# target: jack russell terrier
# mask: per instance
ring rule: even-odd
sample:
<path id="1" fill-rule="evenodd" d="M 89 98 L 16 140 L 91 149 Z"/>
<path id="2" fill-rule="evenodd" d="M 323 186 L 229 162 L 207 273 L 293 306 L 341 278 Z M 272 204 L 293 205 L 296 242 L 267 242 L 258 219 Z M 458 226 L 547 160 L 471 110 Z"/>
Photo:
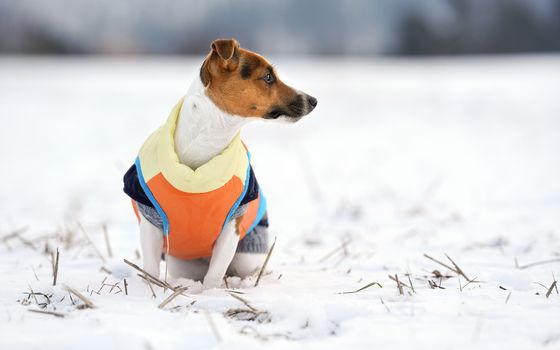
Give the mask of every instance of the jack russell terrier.
<path id="1" fill-rule="evenodd" d="M 172 110 L 166 122 L 147 139 L 141 148 L 135 162 L 124 176 L 124 191 L 130 197 L 139 222 L 143 267 L 150 275 L 159 276 L 162 253 L 166 254 L 167 266 L 171 277 L 201 280 L 203 289 L 219 288 L 226 273 L 244 278 L 261 266 L 268 250 L 268 223 L 265 198 L 258 184 L 250 163 L 250 155 L 239 135 L 241 127 L 253 120 L 262 119 L 286 120 L 294 123 L 312 111 L 317 105 L 316 99 L 283 83 L 270 63 L 259 54 L 240 48 L 236 39 L 219 39 L 212 43 L 210 52 L 202 64 L 199 75 L 192 83 L 187 93 Z"/>

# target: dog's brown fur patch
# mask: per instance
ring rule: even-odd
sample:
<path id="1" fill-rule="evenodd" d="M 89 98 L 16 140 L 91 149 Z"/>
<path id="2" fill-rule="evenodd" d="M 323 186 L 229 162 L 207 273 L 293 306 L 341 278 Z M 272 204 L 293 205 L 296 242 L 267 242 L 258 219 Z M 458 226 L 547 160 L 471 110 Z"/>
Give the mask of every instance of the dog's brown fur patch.
<path id="1" fill-rule="evenodd" d="M 281 108 L 288 105 L 297 99 L 298 92 L 284 83 L 277 77 L 276 72 L 272 66 L 265 58 L 253 52 L 240 48 L 238 42 L 234 39 L 220 39 L 212 42 L 212 50 L 206 58 L 202 66 L 200 76 L 209 96 L 218 107 L 228 113 L 245 117 L 264 117 L 272 108 Z M 274 79 L 273 83 L 267 83 L 264 78 L 270 73 Z"/>

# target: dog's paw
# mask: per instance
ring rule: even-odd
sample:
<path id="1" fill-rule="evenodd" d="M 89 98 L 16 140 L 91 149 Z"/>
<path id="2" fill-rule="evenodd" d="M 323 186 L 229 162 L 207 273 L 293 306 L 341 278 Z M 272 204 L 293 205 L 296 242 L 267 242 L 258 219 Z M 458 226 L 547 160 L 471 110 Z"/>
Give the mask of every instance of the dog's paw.
<path id="1" fill-rule="evenodd" d="M 203 281 L 202 288 L 203 290 L 207 290 L 211 289 L 218 288 L 221 286 L 222 280 L 218 278 L 214 278 L 212 277 L 206 276 Z"/>

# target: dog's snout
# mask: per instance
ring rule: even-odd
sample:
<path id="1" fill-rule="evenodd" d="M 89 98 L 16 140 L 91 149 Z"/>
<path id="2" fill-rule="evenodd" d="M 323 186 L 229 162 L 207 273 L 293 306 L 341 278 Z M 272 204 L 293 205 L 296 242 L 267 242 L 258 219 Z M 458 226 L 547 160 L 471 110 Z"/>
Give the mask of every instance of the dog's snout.
<path id="1" fill-rule="evenodd" d="M 317 105 L 317 99 L 315 97 L 307 95 L 307 101 L 309 105 L 313 108 L 315 108 Z"/>
<path id="2" fill-rule="evenodd" d="M 287 104 L 283 105 L 276 105 L 271 108 L 263 117 L 266 119 L 277 119 L 282 116 L 288 117 L 293 121 L 298 121 L 304 116 L 310 113 L 317 105 L 317 99 L 314 97 L 301 92 L 300 92 L 291 100 Z"/>

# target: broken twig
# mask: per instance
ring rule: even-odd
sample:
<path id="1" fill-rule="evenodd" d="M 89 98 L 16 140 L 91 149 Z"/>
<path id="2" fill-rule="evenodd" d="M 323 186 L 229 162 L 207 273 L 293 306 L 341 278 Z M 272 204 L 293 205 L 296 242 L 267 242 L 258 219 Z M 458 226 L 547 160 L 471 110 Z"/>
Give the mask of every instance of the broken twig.
<path id="1" fill-rule="evenodd" d="M 112 251 L 110 241 L 109 239 L 107 225 L 103 223 L 102 227 L 104 235 L 106 245 L 107 253 L 109 258 L 112 258 Z"/>
<path id="2" fill-rule="evenodd" d="M 63 318 L 67 315 L 64 314 L 52 311 L 45 310 L 29 309 L 27 310 L 30 312 L 38 313 L 42 314 L 46 314 L 54 316 L 59 318 Z"/>
<path id="3" fill-rule="evenodd" d="M 161 302 L 158 306 L 158 308 L 162 309 L 169 303 L 178 296 L 188 289 L 190 287 L 182 287 L 180 288 L 176 288 L 178 289 L 171 294 L 171 295 Z"/>
<path id="4" fill-rule="evenodd" d="M 403 288 L 403 284 L 400 282 L 397 274 L 395 274 L 395 281 L 396 281 L 399 292 L 400 295 L 404 295 Z"/>
<path id="5" fill-rule="evenodd" d="M 271 247 L 270 248 L 266 258 L 260 270 L 256 281 L 254 287 L 257 287 L 263 274 L 265 270 L 271 255 L 276 243 L 276 236 Z"/>
<path id="6" fill-rule="evenodd" d="M 546 294 L 546 298 L 548 298 L 549 297 L 556 286 L 557 285 L 557 281 L 555 281 L 557 280 L 553 281 Z"/>
<path id="7" fill-rule="evenodd" d="M 463 276 L 467 281 L 471 281 L 466 275 L 454 262 L 446 253 L 446 257 L 451 261 L 454 266 L 454 267 L 448 265 L 426 254 L 423 256 L 439 264 L 456 273 L 459 275 Z"/>
<path id="8" fill-rule="evenodd" d="M 123 259 L 124 262 L 138 271 L 145 275 L 146 276 L 140 276 L 147 280 L 149 278 L 153 282 L 158 285 L 172 290 L 175 291 L 177 288 L 172 287 L 171 285 L 166 282 L 162 281 L 144 270 L 137 265 L 133 263 L 126 259 Z"/>
<path id="9" fill-rule="evenodd" d="M 395 276 L 389 275 L 388 276 L 389 278 L 395 282 L 398 282 L 400 285 L 412 290 L 412 288 L 408 285 L 405 283 L 401 281 L 396 279 Z"/>
<path id="10" fill-rule="evenodd" d="M 560 262 L 560 259 L 551 259 L 547 260 L 539 261 L 532 263 L 524 265 L 519 265 L 517 261 L 517 259 L 515 259 L 515 264 L 516 268 L 521 269 L 525 269 L 536 266 L 540 265 L 553 263 L 558 262 Z"/>
<path id="11" fill-rule="evenodd" d="M 97 247 L 93 242 L 89 236 L 87 232 L 80 222 L 77 222 L 77 224 L 80 229 L 83 233 L 85 237 L 88 242 L 93 248 L 100 259 L 105 263 L 106 261 L 106 259 L 102 254 Z"/>
<path id="12" fill-rule="evenodd" d="M 258 310 L 252 306 L 250 304 L 247 300 L 237 295 L 232 293 L 228 293 L 230 296 L 240 301 L 241 302 L 251 310 L 251 311 L 258 312 Z"/>
<path id="13" fill-rule="evenodd" d="M 66 285 L 63 285 L 63 286 L 69 293 L 73 294 L 77 297 L 83 302 L 85 306 L 94 309 L 92 308 L 96 308 L 94 304 L 87 298 L 82 294 L 76 290 Z"/>
<path id="14" fill-rule="evenodd" d="M 57 247 L 56 251 L 56 255 L 52 255 L 54 256 L 53 269 L 53 286 L 56 286 L 58 273 L 59 261 L 59 250 Z"/>
<path id="15" fill-rule="evenodd" d="M 372 282 L 358 289 L 353 291 L 349 291 L 336 293 L 337 294 L 349 294 L 356 293 L 371 287 L 376 285 L 380 287 L 381 288 L 383 288 L 381 284 L 377 282 Z"/>

